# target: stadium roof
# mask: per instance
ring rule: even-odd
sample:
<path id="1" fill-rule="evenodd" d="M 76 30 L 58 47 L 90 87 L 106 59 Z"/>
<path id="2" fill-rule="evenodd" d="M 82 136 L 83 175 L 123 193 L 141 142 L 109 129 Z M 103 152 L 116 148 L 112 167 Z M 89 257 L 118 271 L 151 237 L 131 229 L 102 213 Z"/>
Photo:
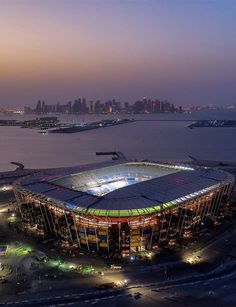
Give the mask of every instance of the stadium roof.
<path id="1" fill-rule="evenodd" d="M 203 169 L 195 170 L 185 167 L 145 162 L 136 162 L 119 164 L 115 160 L 114 162 L 95 164 L 73 168 L 60 169 L 56 171 L 51 171 L 38 175 L 27 177 L 20 182 L 21 186 L 27 190 L 45 197 L 56 200 L 62 203 L 68 208 L 80 212 L 102 216 L 128 216 L 146 214 L 165 209 L 173 206 L 186 200 L 207 192 L 223 181 L 227 180 L 227 173 L 222 171 L 210 169 Z M 133 172 L 140 174 L 150 175 L 146 180 L 125 186 L 121 188 L 114 189 L 102 196 L 92 194 L 85 191 L 76 190 L 70 187 L 76 179 L 80 180 L 78 185 L 78 189 L 85 183 L 85 179 L 91 179 L 88 175 L 103 175 L 109 172 L 109 176 L 122 172 L 126 167 Z"/>

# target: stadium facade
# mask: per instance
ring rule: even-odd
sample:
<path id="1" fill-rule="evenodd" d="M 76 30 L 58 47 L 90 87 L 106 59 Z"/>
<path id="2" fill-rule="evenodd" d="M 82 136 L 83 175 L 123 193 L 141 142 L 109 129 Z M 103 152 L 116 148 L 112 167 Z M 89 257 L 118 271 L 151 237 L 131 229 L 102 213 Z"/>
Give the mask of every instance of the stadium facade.
<path id="1" fill-rule="evenodd" d="M 19 180 L 15 184 L 14 189 L 22 218 L 23 227 L 44 238 L 52 236 L 58 239 L 63 246 L 72 249 L 87 248 L 85 249 L 107 252 L 113 252 L 125 255 L 138 251 L 155 249 L 164 245 L 174 245 L 183 238 L 191 237 L 194 232 L 205 223 L 216 223 L 227 214 L 228 206 L 233 186 L 234 177 L 230 174 L 221 170 L 202 168 L 195 169 L 185 166 L 145 162 L 122 162 L 118 160 L 69 168 L 49 170 L 31 175 Z"/>

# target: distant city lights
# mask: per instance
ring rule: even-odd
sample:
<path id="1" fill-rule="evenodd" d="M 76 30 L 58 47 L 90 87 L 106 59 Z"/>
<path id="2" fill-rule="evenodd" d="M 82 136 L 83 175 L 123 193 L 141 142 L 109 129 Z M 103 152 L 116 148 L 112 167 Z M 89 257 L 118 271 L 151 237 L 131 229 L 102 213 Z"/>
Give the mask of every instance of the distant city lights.
<path id="1" fill-rule="evenodd" d="M 11 185 L 5 185 L 0 187 L 0 192 L 2 192 L 9 191 L 13 189 Z"/>

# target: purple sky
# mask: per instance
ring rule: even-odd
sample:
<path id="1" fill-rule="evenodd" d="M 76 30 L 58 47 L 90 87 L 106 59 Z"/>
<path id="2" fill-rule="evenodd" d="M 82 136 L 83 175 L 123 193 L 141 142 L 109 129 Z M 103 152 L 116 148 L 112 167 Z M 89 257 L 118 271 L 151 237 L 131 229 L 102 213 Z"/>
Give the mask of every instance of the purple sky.
<path id="1" fill-rule="evenodd" d="M 89 99 L 115 99 L 132 102 L 144 96 L 169 100 L 177 104 L 219 104 L 236 103 L 236 1 L 231 0 L 91 0 L 0 0 L 0 106 L 15 106 L 34 105 L 38 99 L 44 99 L 47 103 L 64 102 L 83 96 Z"/>

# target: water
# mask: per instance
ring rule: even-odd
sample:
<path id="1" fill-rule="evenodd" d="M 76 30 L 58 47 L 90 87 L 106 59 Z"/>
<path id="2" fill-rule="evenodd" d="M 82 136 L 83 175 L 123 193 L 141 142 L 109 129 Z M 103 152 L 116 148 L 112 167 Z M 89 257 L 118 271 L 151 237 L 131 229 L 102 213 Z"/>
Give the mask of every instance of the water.
<path id="1" fill-rule="evenodd" d="M 173 161 L 187 161 L 189 155 L 202 159 L 232 161 L 236 161 L 236 128 L 207 128 L 191 129 L 187 128 L 188 122 L 145 122 L 132 123 L 113 127 L 99 129 L 72 134 L 51 134 L 41 135 L 37 130 L 31 129 L 23 129 L 16 127 L 0 127 L 0 146 L 1 150 L 0 169 L 2 171 L 10 170 L 16 168 L 8 163 L 15 161 L 23 163 L 28 168 L 41 168 L 70 166 L 101 161 L 107 159 L 107 157 L 96 157 L 95 151 L 122 151 L 128 159 L 143 159 Z M 191 114 L 180 114 L 138 115 L 132 116 L 132 118 L 143 119 L 236 119 L 236 111 L 222 110 L 214 111 L 195 112 Z M 58 116 L 64 122 L 89 122 L 106 118 L 118 118 L 118 115 L 88 115 L 80 116 L 68 115 Z M 35 118 L 35 116 L 17 116 L 5 117 L 1 116 L 1 118 L 14 118 L 18 119 Z"/>

